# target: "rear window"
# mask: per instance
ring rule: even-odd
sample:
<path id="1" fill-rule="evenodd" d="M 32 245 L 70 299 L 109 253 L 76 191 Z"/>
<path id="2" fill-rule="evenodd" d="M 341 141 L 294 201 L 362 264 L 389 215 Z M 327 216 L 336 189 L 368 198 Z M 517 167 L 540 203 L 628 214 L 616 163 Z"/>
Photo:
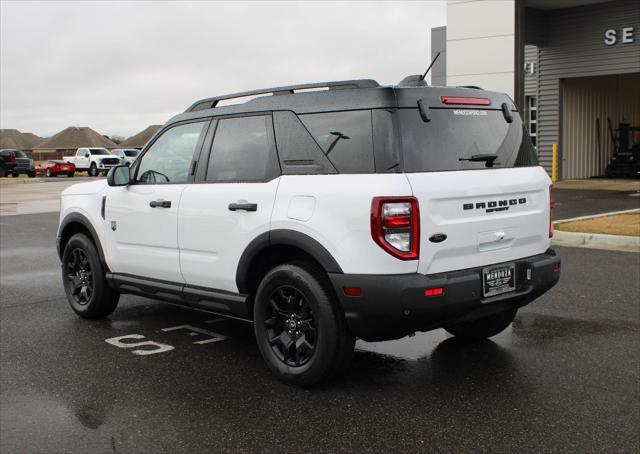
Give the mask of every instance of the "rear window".
<path id="1" fill-rule="evenodd" d="M 373 149 L 372 124 L 371 110 L 364 110 L 298 115 L 301 121 L 311 134 L 329 160 L 340 173 L 375 173 L 375 167 Z"/>
<path id="2" fill-rule="evenodd" d="M 501 110 L 457 109 L 429 109 L 430 122 L 423 122 L 418 109 L 399 109 L 398 116 L 404 165 L 404 171 L 409 172 L 444 171 L 486 168 L 486 162 L 474 162 L 467 160 L 475 156 L 496 154 L 497 158 L 493 162 L 493 168 L 532 166 L 538 165 L 536 152 L 526 131 L 518 115 L 513 113 L 513 123 L 507 123 Z"/>

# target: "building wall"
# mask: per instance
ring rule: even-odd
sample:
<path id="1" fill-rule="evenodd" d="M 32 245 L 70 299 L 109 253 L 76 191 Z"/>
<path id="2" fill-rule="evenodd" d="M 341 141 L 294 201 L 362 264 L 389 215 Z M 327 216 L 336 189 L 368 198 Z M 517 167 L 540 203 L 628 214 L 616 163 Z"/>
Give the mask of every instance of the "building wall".
<path id="1" fill-rule="evenodd" d="M 640 72 L 640 3 L 636 0 L 618 0 L 609 2 L 574 8 L 546 11 L 543 15 L 543 41 L 539 48 L 538 115 L 538 150 L 541 162 L 549 171 L 551 167 L 551 150 L 554 143 L 561 145 L 561 135 L 564 127 L 561 122 L 561 81 L 568 78 L 633 73 Z M 622 27 L 635 26 L 634 34 L 635 42 L 630 44 L 604 45 L 604 34 L 607 29 L 616 29 L 619 35 Z M 571 175 L 561 171 L 567 156 L 560 146 L 560 175 Z M 589 134 L 588 131 L 565 131 L 572 134 Z M 575 123 L 572 128 L 580 126 Z M 450 61 L 452 55 L 449 51 Z"/>
<path id="2" fill-rule="evenodd" d="M 504 92 L 514 97 L 514 52 L 515 26 L 514 21 L 515 9 L 514 0 L 449 0 L 447 4 L 447 19 L 446 46 L 447 50 L 446 71 L 446 81 L 448 86 L 476 85 L 488 90 Z"/>
<path id="3" fill-rule="evenodd" d="M 446 63 L 447 59 L 446 44 L 446 26 L 441 27 L 436 27 L 431 29 L 431 56 L 430 60 L 431 62 L 440 51 L 440 55 L 434 64 L 431 70 L 431 85 L 438 86 L 446 86 Z"/>

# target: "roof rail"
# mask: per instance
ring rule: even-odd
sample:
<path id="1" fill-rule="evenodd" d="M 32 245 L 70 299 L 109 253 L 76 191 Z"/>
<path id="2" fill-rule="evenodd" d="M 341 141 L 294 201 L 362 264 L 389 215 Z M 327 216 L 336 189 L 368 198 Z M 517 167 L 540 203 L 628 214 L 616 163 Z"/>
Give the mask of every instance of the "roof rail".
<path id="1" fill-rule="evenodd" d="M 279 95 L 288 94 L 294 94 L 296 90 L 303 90 L 319 88 L 327 88 L 331 90 L 342 89 L 365 88 L 375 88 L 380 86 L 375 80 L 369 79 L 361 79 L 357 80 L 351 80 L 327 82 L 314 83 L 277 87 L 236 93 L 203 99 L 195 102 L 185 112 L 191 112 L 208 109 L 215 108 L 219 101 L 265 94 Z"/>

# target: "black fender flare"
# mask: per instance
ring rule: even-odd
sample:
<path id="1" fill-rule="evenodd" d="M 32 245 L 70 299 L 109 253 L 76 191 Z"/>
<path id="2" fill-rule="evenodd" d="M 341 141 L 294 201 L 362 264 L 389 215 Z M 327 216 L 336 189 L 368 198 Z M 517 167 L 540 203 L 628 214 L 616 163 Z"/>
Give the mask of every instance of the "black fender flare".
<path id="1" fill-rule="evenodd" d="M 331 273 L 344 274 L 341 268 L 333 257 L 321 243 L 309 236 L 297 231 L 286 229 L 278 229 L 267 232 L 264 232 L 249 243 L 240 258 L 237 269 L 236 276 L 236 283 L 240 293 L 247 294 L 249 286 L 247 280 L 249 270 L 253 260 L 258 254 L 267 248 L 276 245 L 285 245 L 295 247 L 303 251 L 311 256 L 324 268 L 327 273 Z"/>
<path id="2" fill-rule="evenodd" d="M 107 265 L 103 248 L 100 240 L 90 220 L 85 215 L 75 212 L 67 215 L 61 222 L 57 233 L 56 244 L 59 258 L 62 260 L 64 249 L 62 246 L 62 235 L 67 226 L 73 223 L 81 224 L 89 233 L 90 236 L 95 245 L 99 255 L 100 260 L 106 272 L 110 272 Z"/>

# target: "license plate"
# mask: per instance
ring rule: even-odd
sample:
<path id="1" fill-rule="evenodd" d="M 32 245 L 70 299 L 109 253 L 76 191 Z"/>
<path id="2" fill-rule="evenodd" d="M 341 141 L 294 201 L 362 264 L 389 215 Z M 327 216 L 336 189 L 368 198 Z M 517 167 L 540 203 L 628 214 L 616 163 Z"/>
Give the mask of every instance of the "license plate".
<path id="1" fill-rule="evenodd" d="M 510 292 L 515 290 L 515 264 L 506 264 L 508 265 L 503 265 L 484 268 L 482 273 L 483 275 L 483 296 L 486 297 L 494 296 L 500 294 Z"/>

